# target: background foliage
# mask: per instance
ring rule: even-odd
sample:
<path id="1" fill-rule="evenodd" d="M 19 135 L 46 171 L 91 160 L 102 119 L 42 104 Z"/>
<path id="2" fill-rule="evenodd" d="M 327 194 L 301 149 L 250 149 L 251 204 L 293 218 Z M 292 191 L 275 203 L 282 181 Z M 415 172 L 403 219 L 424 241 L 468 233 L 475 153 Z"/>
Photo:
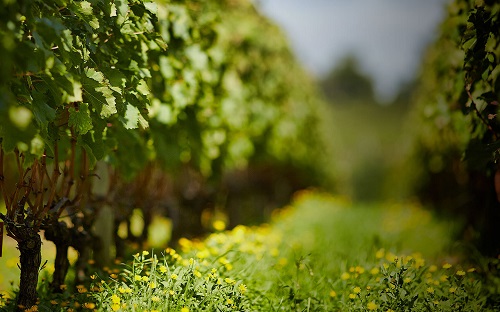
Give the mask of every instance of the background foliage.
<path id="1" fill-rule="evenodd" d="M 479 4 L 473 1 L 456 1 L 449 6 L 448 16 L 441 26 L 440 36 L 427 54 L 415 96 L 413 125 L 416 136 L 413 163 L 421 178 L 418 194 L 425 201 L 447 215 L 463 217 L 467 223 L 463 238 L 478 244 L 482 250 L 493 253 L 497 252 L 499 247 L 494 237 L 498 236 L 496 223 L 500 220 L 500 210 L 498 198 L 497 166 L 498 154 L 498 122 L 497 109 L 499 96 L 498 61 L 500 54 L 498 24 L 499 5 L 487 1 Z"/>

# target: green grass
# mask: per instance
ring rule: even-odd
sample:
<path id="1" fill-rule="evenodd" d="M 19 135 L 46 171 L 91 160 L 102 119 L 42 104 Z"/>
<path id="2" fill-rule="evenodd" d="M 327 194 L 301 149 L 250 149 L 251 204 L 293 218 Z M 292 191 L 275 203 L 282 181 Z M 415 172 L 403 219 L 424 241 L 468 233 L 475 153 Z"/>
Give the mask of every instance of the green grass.
<path id="1" fill-rule="evenodd" d="M 43 297 L 38 307 L 40 311 L 66 311 L 68 307 L 60 308 L 61 303 L 85 310 L 112 311 L 366 311 L 495 311 L 499 306 L 500 280 L 495 277 L 500 266 L 498 259 L 478 258 L 474 264 L 450 247 L 456 245 L 452 238 L 454 224 L 437 221 L 430 213 L 415 203 L 367 205 L 355 205 L 343 199 L 316 192 L 305 191 L 298 194 L 291 205 L 275 212 L 272 222 L 256 227 L 239 226 L 232 230 L 214 233 L 200 241 L 181 240 L 177 252 L 171 249 L 142 251 L 133 256 L 133 260 L 105 273 L 95 274 L 92 285 L 80 286 L 78 296 L 70 300 L 67 293 L 57 297 Z"/>

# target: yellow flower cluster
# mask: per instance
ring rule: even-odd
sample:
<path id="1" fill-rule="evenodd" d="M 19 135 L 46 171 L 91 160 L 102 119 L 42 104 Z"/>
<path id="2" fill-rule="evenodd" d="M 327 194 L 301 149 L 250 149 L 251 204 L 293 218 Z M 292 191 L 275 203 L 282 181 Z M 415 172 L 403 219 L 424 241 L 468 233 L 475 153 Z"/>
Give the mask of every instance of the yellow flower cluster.
<path id="1" fill-rule="evenodd" d="M 437 298 L 437 294 L 457 294 L 461 282 L 467 275 L 476 271 L 476 268 L 463 269 L 461 268 L 453 269 L 453 265 L 449 263 L 443 263 L 440 268 L 434 264 L 426 266 L 425 261 L 421 254 L 415 253 L 408 256 L 398 256 L 384 249 L 380 249 L 375 252 L 375 259 L 379 261 L 372 267 L 367 267 L 359 265 L 350 267 L 338 275 L 338 287 L 327 289 L 330 298 L 334 298 L 338 297 L 338 293 L 343 293 L 344 298 L 353 304 L 363 304 L 366 310 L 372 311 L 380 309 L 380 303 L 369 299 L 373 299 L 369 293 L 375 289 L 379 292 L 395 292 L 397 287 L 409 287 L 409 289 L 419 289 L 418 285 L 414 286 L 413 283 L 420 283 L 420 276 L 424 276 L 424 281 L 427 285 L 423 288 L 425 294 L 430 297 L 430 302 L 436 305 L 441 304 Z M 366 295 L 361 285 L 366 285 Z M 390 309 L 386 311 L 394 311 Z"/>

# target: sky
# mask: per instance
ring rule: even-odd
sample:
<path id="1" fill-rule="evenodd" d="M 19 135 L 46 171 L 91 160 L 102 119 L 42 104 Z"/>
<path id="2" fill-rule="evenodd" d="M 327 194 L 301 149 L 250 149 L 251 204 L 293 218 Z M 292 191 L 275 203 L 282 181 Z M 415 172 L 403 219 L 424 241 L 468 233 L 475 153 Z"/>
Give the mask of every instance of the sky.
<path id="1" fill-rule="evenodd" d="M 436 38 L 438 27 L 445 15 L 447 0 L 258 0 L 257 3 L 263 13 L 271 18 L 284 30 L 296 55 L 308 70 L 317 77 L 324 75 L 346 55 L 352 53 L 358 57 L 363 71 L 374 78 L 376 93 L 381 100 L 389 100 L 403 83 L 412 79 L 416 75 L 426 47 Z"/>

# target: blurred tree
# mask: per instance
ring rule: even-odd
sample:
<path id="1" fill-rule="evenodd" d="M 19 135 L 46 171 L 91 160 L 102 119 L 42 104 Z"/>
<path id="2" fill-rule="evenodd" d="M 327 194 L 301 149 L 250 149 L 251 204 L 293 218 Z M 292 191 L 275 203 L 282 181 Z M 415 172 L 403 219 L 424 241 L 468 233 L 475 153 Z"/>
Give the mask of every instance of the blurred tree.
<path id="1" fill-rule="evenodd" d="M 336 104 L 357 102 L 358 103 L 366 102 L 371 103 L 375 102 L 372 78 L 362 72 L 359 67 L 359 61 L 355 55 L 349 54 L 344 57 L 326 76 L 320 82 L 321 87 L 327 99 Z"/>

